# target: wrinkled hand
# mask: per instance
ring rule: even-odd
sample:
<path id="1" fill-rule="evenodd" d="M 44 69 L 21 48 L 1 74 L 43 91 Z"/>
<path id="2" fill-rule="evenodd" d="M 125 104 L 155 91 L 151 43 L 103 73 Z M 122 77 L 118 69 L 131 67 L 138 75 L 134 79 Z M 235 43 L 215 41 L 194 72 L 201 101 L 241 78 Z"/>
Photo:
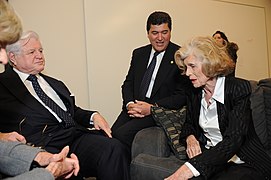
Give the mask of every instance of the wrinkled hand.
<path id="1" fill-rule="evenodd" d="M 51 155 L 51 156 L 48 161 L 49 161 L 49 163 L 47 167 L 44 169 L 46 169 L 52 173 L 55 178 L 62 177 L 66 178 L 64 179 L 70 178 L 73 174 L 76 176 L 77 176 L 80 169 L 79 162 L 75 154 L 71 154 L 71 156 L 72 157 L 68 158 L 67 157 L 69 151 L 69 147 L 67 146 L 62 149 L 62 151 L 58 154 Z M 41 163 L 40 165 L 42 165 Z"/>
<path id="2" fill-rule="evenodd" d="M 140 109 L 138 104 L 134 103 L 132 103 L 128 105 L 127 110 L 128 108 L 128 113 L 130 117 L 142 118 L 145 116 L 141 114 L 141 109 Z"/>
<path id="3" fill-rule="evenodd" d="M 153 105 L 143 101 L 140 101 L 136 100 L 135 103 L 130 104 L 128 107 L 128 113 L 130 117 L 133 117 L 142 118 L 151 114 L 150 109 L 152 105 L 153 107 Z"/>
<path id="4" fill-rule="evenodd" d="M 48 165 L 52 162 L 54 162 L 63 161 L 66 157 L 69 151 L 69 147 L 67 146 L 63 148 L 61 152 L 57 154 L 53 154 L 45 151 L 41 152 L 39 152 L 36 156 L 34 160 L 39 163 L 39 165 L 43 166 L 47 166 Z"/>
<path id="5" fill-rule="evenodd" d="M 21 142 L 25 144 L 26 142 L 26 141 L 25 137 L 16 132 L 11 132 L 9 133 L 0 133 L 0 140 L 5 141 L 16 141 Z"/>
<path id="6" fill-rule="evenodd" d="M 96 113 L 93 117 L 94 128 L 98 130 L 102 130 L 106 133 L 108 137 L 112 138 L 111 132 L 112 134 L 112 132 L 110 127 L 106 120 L 98 113 Z"/>
<path id="7" fill-rule="evenodd" d="M 198 142 L 194 135 L 191 135 L 187 137 L 186 141 L 187 145 L 187 149 L 186 150 L 187 154 L 190 159 L 202 153 L 201 150 L 199 143 L 199 140 Z"/>
<path id="8" fill-rule="evenodd" d="M 193 177 L 193 173 L 192 172 L 186 165 L 182 165 L 177 171 L 170 176 L 164 179 L 167 180 L 188 180 L 188 179 Z"/>
<path id="9" fill-rule="evenodd" d="M 64 163 L 63 161 L 64 166 L 63 170 L 63 174 L 65 174 L 65 179 L 71 178 L 70 177 L 74 174 L 76 176 L 78 175 L 80 168 L 78 159 L 76 155 L 72 153 L 70 158 L 65 158 Z"/>

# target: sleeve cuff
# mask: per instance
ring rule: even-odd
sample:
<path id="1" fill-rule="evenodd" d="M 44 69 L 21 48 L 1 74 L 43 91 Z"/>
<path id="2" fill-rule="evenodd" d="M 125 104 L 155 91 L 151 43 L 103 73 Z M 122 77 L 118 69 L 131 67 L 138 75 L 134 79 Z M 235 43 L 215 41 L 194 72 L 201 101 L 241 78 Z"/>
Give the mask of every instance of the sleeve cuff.
<path id="1" fill-rule="evenodd" d="M 92 125 L 94 125 L 93 119 L 94 115 L 98 114 L 98 112 L 94 112 L 94 114 L 93 112 L 90 118 L 89 124 Z"/>
<path id="2" fill-rule="evenodd" d="M 131 101 L 127 103 L 126 106 L 127 111 L 128 110 L 128 106 L 133 103 L 135 102 Z"/>
<path id="3" fill-rule="evenodd" d="M 195 167 L 188 162 L 185 162 L 185 164 L 192 172 L 195 178 L 196 177 L 200 175 L 200 173 L 194 168 Z"/>

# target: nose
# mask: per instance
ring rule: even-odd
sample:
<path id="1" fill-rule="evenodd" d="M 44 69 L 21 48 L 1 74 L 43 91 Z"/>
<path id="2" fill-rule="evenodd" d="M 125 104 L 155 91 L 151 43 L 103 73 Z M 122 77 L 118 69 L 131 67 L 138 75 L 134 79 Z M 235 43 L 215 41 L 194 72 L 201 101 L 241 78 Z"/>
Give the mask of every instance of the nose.
<path id="1" fill-rule="evenodd" d="M 185 72 L 186 76 L 190 76 L 191 74 L 191 70 L 190 72 L 189 68 L 186 68 Z"/>
<path id="2" fill-rule="evenodd" d="M 163 38 L 163 34 L 162 33 L 158 33 L 158 40 L 162 40 Z"/>
<path id="3" fill-rule="evenodd" d="M 38 58 L 42 58 L 43 57 L 43 53 L 39 51 L 35 51 L 35 57 Z"/>

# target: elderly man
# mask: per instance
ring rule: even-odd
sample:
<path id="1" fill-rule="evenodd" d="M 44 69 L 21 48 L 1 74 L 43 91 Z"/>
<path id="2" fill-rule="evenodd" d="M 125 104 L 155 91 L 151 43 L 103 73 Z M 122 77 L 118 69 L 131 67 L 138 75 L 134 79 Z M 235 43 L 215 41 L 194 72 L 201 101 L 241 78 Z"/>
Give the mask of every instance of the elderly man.
<path id="1" fill-rule="evenodd" d="M 26 142 L 24 137 L 16 132 L 11 132 L 9 133 L 0 133 L 0 172 L 6 174 L 4 175 L 13 176 L 12 179 L 25 180 L 31 179 L 52 180 L 59 177 L 64 177 L 69 178 L 73 174 L 77 175 L 79 168 L 79 163 L 76 156 L 72 154 L 70 159 L 66 157 L 69 151 L 69 147 L 65 147 L 60 153 L 54 155 L 45 151 L 41 149 L 28 146 L 22 143 Z M 0 63 L 7 64 L 8 60 L 5 47 L 8 43 L 9 44 L 13 43 L 18 40 L 21 34 L 22 28 L 20 20 L 16 14 L 10 6 L 4 0 L 0 0 Z M 38 168 L 42 166 L 45 168 Z M 0 179 L 2 179 L 1 174 L 0 175 Z"/>
<path id="2" fill-rule="evenodd" d="M 0 131 L 5 132 L 17 131 L 26 137 L 27 142 L 43 148 L 48 151 L 54 153 L 58 153 L 64 146 L 69 145 L 71 151 L 77 155 L 80 163 L 80 172 L 83 177 L 96 176 L 100 179 L 104 179 L 108 180 L 113 179 L 129 179 L 129 162 L 126 155 L 126 148 L 116 139 L 112 138 L 110 129 L 108 124 L 105 120 L 98 112 L 85 110 L 75 105 L 75 101 L 73 96 L 63 82 L 45 75 L 40 72 L 44 70 L 45 62 L 42 46 L 38 35 L 32 31 L 27 31 L 21 36 L 20 40 L 11 45 L 7 46 L 8 57 L 12 66 L 8 67 L 6 71 L 0 75 L 0 101 L 3 102 L 0 106 L 0 112 L 2 115 L 0 122 Z M 86 128 L 94 126 L 96 130 L 91 131 Z"/>

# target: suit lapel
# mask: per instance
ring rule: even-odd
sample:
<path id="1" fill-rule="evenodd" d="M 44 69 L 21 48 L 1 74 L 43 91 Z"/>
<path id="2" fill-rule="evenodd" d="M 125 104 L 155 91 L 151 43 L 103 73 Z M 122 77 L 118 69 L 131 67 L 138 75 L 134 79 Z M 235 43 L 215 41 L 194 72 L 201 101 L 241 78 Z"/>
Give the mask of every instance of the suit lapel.
<path id="1" fill-rule="evenodd" d="M 54 90 L 58 95 L 63 102 L 67 109 L 69 110 L 73 109 L 73 106 L 74 102 L 71 102 L 74 100 L 73 97 L 70 96 L 70 93 L 66 87 L 63 83 L 55 79 L 45 75 L 41 73 L 40 74 L 48 83 Z M 73 112 L 69 112 L 72 113 L 73 115 Z"/>
<path id="2" fill-rule="evenodd" d="M 139 68 L 140 79 L 142 80 L 145 73 L 147 69 L 148 64 L 151 52 L 151 46 L 147 46 L 145 53 L 143 54 L 141 58 L 143 60 L 140 62 L 143 62 L 139 65 L 143 68 Z"/>
<path id="3" fill-rule="evenodd" d="M 67 90 L 65 86 L 60 84 L 64 84 L 63 83 L 57 80 L 45 75 L 41 73 L 40 74 L 46 81 L 54 90 L 56 93 L 62 97 L 64 97 L 68 100 L 69 100 L 68 96 L 70 95 L 68 93 L 67 95 Z"/>
<path id="4" fill-rule="evenodd" d="M 228 122 L 227 117 L 229 116 L 227 116 L 229 112 L 228 113 L 227 109 L 232 109 L 231 104 L 230 102 L 229 102 L 231 98 L 227 97 L 228 91 L 229 91 L 228 86 L 229 88 L 228 84 L 229 82 L 227 77 L 225 78 L 225 82 L 224 99 L 224 105 L 219 102 L 217 102 L 217 106 L 218 116 L 219 125 L 222 135 L 225 131 L 227 126 L 228 126 Z"/>
<path id="5" fill-rule="evenodd" d="M 173 53 L 171 47 L 171 43 L 169 43 L 168 48 L 167 48 L 162 60 L 158 71 L 156 77 L 151 96 L 155 95 L 155 94 L 159 89 L 163 82 L 166 81 L 167 75 L 176 65 L 175 64 L 174 59 L 171 59 L 172 53 Z"/>
<path id="6" fill-rule="evenodd" d="M 135 89 L 137 89 L 139 91 L 141 83 L 142 80 L 148 65 L 149 58 L 151 51 L 151 45 L 149 45 L 145 47 L 141 54 L 141 55 L 136 58 L 135 57 L 136 62 L 131 62 L 134 63 L 136 67 L 133 69 L 136 69 L 135 76 Z"/>
<path id="7" fill-rule="evenodd" d="M 2 83 L 18 100 L 19 101 L 34 111 L 36 111 L 47 115 L 48 116 L 49 111 L 40 104 L 31 94 L 27 89 L 24 84 L 21 80 L 17 73 L 13 71 L 11 67 L 8 67 L 4 73 L 3 74 L 2 78 L 0 80 Z"/>

